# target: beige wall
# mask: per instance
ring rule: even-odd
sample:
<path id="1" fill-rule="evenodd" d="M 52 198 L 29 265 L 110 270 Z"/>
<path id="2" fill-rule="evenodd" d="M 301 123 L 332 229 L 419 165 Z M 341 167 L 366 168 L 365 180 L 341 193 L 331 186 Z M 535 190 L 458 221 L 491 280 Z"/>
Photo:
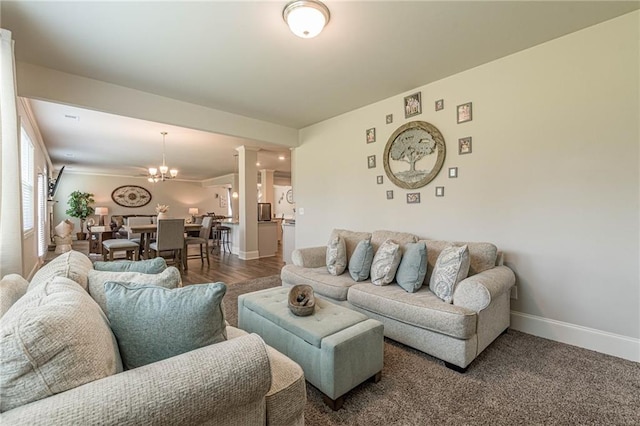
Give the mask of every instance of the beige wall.
<path id="1" fill-rule="evenodd" d="M 387 229 L 412 232 L 422 237 L 452 240 L 490 241 L 506 252 L 506 262 L 516 272 L 519 298 L 512 303 L 514 328 L 640 361 L 639 268 L 639 15 L 638 11 L 478 67 L 301 130 L 301 146 L 295 150 L 294 181 L 297 209 L 296 246 L 325 245 L 332 227 L 360 230 Z M 406 192 L 387 181 L 377 186 L 376 175 L 383 175 L 382 154 L 391 132 L 410 120 L 424 120 L 438 127 L 446 141 L 447 154 L 444 167 L 434 181 L 420 189 L 422 204 L 406 205 Z M 408 120 L 403 118 L 403 97 L 417 91 L 422 92 L 423 114 Z M 455 106 L 473 101 L 473 121 L 456 125 Z M 457 139 L 473 136 L 473 154 L 458 156 Z M 365 143 L 365 130 L 372 127 L 377 129 L 377 143 Z M 377 155 L 378 168 L 367 169 L 367 156 Z M 448 167 L 459 167 L 458 179 L 447 178 Z M 443 98 L 445 110 L 434 112 L 434 101 Z M 435 198 L 435 186 L 445 186 L 444 198 Z M 394 124 L 385 125 L 385 115 L 393 113 Z M 385 190 L 394 190 L 395 200 L 386 200 Z"/>
<path id="2" fill-rule="evenodd" d="M 34 229 L 23 234 L 22 260 L 23 266 L 22 276 L 30 277 L 38 267 L 41 260 L 38 255 L 38 204 L 39 200 L 38 195 L 38 174 L 45 174 L 50 173 L 51 167 L 48 155 L 44 147 L 40 133 L 34 119 L 31 114 L 28 102 L 24 99 L 19 99 L 17 103 L 21 125 L 25 130 L 34 146 L 34 174 L 33 178 L 34 186 Z M 45 225 L 45 235 L 46 243 L 49 244 L 49 227 L 48 222 Z"/>
<path id="3" fill-rule="evenodd" d="M 76 190 L 93 193 L 96 207 L 109 207 L 109 216 L 116 214 L 156 214 L 155 209 L 156 204 L 165 204 L 170 206 L 169 216 L 179 218 L 189 218 L 188 209 L 192 207 L 198 207 L 200 213 L 213 212 L 220 214 L 224 209 L 219 208 L 219 199 L 215 199 L 215 193 L 226 196 L 225 189 L 218 187 L 203 187 L 201 183 L 175 180 L 152 184 L 144 178 L 139 178 L 93 175 L 68 173 L 66 169 L 63 175 L 55 198 L 54 219 L 55 224 L 68 218 L 76 224 L 74 232 L 79 232 L 79 220 L 70 218 L 65 212 L 68 208 L 67 201 L 70 193 Z M 147 206 L 136 208 L 128 208 L 117 205 L 111 198 L 112 190 L 124 185 L 137 185 L 147 189 L 152 195 L 152 200 Z"/>

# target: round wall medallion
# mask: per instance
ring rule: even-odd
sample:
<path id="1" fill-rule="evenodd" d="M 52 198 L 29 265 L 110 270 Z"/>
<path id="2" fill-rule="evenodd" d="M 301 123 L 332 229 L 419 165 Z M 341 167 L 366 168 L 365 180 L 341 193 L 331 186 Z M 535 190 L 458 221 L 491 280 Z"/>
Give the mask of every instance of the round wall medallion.
<path id="1" fill-rule="evenodd" d="M 125 207 L 141 207 L 150 203 L 152 197 L 150 192 L 146 189 L 142 187 L 133 185 L 126 185 L 117 188 L 112 192 L 111 196 L 114 202 L 119 205 Z"/>
<path id="2" fill-rule="evenodd" d="M 414 121 L 399 127 L 390 137 L 385 147 L 383 158 L 385 173 L 392 182 L 403 189 L 416 189 L 424 186 L 434 179 L 442 168 L 446 153 L 445 141 L 439 130 L 429 123 L 422 121 Z"/>
<path id="3" fill-rule="evenodd" d="M 286 195 L 286 199 L 289 204 L 293 204 L 293 194 L 291 189 L 287 191 Z"/>

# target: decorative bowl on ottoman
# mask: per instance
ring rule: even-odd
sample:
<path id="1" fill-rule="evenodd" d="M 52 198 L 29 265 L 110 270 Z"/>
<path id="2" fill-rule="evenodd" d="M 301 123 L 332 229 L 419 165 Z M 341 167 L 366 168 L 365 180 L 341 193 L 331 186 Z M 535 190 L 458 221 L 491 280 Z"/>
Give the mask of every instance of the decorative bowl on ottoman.
<path id="1" fill-rule="evenodd" d="M 315 298 L 313 288 L 308 285 L 294 285 L 289 292 L 288 305 L 292 313 L 298 316 L 308 316 L 314 313 L 315 305 Z"/>

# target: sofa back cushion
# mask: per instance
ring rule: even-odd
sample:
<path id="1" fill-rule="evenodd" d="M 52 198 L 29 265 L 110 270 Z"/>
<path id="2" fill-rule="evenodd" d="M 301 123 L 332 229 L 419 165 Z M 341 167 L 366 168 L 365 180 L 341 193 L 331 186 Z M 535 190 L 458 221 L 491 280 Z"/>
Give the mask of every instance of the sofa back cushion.
<path id="1" fill-rule="evenodd" d="M 350 259 L 354 252 L 358 243 L 362 240 L 366 239 L 371 238 L 372 234 L 367 232 L 356 232 L 347 230 L 339 229 L 334 229 L 331 234 L 329 241 L 332 241 L 335 237 L 339 235 L 344 239 L 345 243 L 346 250 L 347 256 L 347 261 Z"/>
<path id="2" fill-rule="evenodd" d="M 427 254 L 428 260 L 427 275 L 425 279 L 425 283 L 429 283 L 437 259 L 443 249 L 450 245 L 460 246 L 464 245 L 468 246 L 470 261 L 468 276 L 471 276 L 489 269 L 492 269 L 496 264 L 498 252 L 497 247 L 493 244 L 485 242 L 455 242 L 436 240 L 420 240 L 425 242 L 427 246 Z"/>
<path id="3" fill-rule="evenodd" d="M 45 265 L 36 272 L 29 285 L 28 290 L 29 292 L 40 285 L 49 281 L 54 277 L 63 277 L 68 278 L 79 284 L 83 288 L 87 290 L 88 281 L 87 280 L 88 272 L 93 269 L 92 262 L 87 256 L 82 253 L 73 250 L 60 255 Z"/>
<path id="4" fill-rule="evenodd" d="M 172 266 L 167 268 L 161 274 L 148 274 L 137 272 L 116 272 L 91 270 L 89 273 L 88 283 L 89 293 L 106 315 L 108 314 L 104 286 L 105 282 L 125 282 L 134 285 L 155 285 L 170 289 L 180 287 L 181 285 L 181 278 L 179 270 Z"/>
<path id="5" fill-rule="evenodd" d="M 0 281 L 0 318 L 4 315 L 15 302 L 26 293 L 29 283 L 21 276 L 17 274 L 11 274 L 3 277 Z"/>
<path id="6" fill-rule="evenodd" d="M 414 243 L 418 241 L 418 237 L 412 234 L 401 232 L 390 231 L 382 230 L 377 230 L 372 233 L 371 243 L 372 243 L 374 254 L 378 251 L 379 247 L 387 240 L 391 240 L 398 244 L 402 247 L 409 243 Z"/>
<path id="7" fill-rule="evenodd" d="M 78 284 L 65 277 L 56 277 L 29 291 L 14 304 L 0 320 L 0 352 L 2 356 L 2 367 L 0 371 L 0 411 L 5 411 L 35 401 L 120 372 L 122 367 L 116 342 L 106 318 L 98 306 Z"/>

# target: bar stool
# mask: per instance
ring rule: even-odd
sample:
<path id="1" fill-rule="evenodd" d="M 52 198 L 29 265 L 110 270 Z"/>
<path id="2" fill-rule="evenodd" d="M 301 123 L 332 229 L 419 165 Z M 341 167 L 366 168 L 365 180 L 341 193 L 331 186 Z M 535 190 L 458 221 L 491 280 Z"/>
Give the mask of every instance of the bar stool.
<path id="1" fill-rule="evenodd" d="M 215 229 L 220 247 L 226 252 L 231 253 L 230 244 L 230 232 L 231 228 L 227 226 L 218 225 Z"/>

